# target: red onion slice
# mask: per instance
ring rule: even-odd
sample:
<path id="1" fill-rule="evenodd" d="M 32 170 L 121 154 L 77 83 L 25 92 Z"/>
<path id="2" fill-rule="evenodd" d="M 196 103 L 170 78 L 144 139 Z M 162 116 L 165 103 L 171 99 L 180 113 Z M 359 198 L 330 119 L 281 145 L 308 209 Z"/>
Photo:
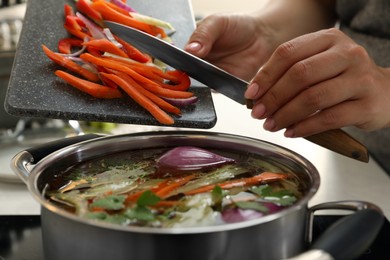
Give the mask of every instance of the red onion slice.
<path id="1" fill-rule="evenodd" d="M 189 146 L 181 146 L 170 150 L 157 159 L 157 165 L 159 170 L 179 172 L 181 171 L 200 170 L 219 166 L 224 164 L 233 163 L 236 161 L 234 159 L 225 157 L 200 148 Z"/>

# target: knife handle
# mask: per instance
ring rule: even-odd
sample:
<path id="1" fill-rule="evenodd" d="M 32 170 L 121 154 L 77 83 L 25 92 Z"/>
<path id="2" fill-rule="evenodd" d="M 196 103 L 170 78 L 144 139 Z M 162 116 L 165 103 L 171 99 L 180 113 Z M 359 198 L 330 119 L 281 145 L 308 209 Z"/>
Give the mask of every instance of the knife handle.
<path id="1" fill-rule="evenodd" d="M 340 129 L 333 129 L 335 130 L 330 130 L 309 136 L 303 138 L 307 140 L 330 150 L 335 152 L 357 160 L 364 162 L 369 162 L 369 154 L 367 148 L 362 144 L 350 135 L 344 131 Z"/>

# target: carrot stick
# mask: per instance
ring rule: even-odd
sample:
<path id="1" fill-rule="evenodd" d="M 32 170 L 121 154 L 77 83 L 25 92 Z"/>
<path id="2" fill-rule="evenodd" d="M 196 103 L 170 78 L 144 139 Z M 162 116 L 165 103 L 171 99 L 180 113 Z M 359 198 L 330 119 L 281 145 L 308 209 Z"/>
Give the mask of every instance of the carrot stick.
<path id="1" fill-rule="evenodd" d="M 135 81 L 129 76 L 123 72 L 119 72 L 115 71 L 117 72 L 112 72 L 122 78 L 126 81 L 133 85 L 137 90 L 138 91 L 144 95 L 152 101 L 162 109 L 167 112 L 173 113 L 177 115 L 180 115 L 181 113 L 180 109 L 174 106 L 156 95 L 145 89 Z"/>
<path id="2" fill-rule="evenodd" d="M 94 97 L 98 98 L 102 98 L 109 99 L 118 98 L 122 97 L 122 93 L 117 89 L 112 88 L 108 87 L 95 83 L 85 80 L 81 79 L 63 71 L 59 70 L 58 69 L 55 73 L 57 76 L 61 78 L 74 87 Z"/>
<path id="3" fill-rule="evenodd" d="M 173 124 L 174 122 L 173 118 L 170 116 L 160 108 L 148 98 L 142 94 L 128 82 L 116 75 L 112 74 L 105 74 L 106 77 L 113 81 L 121 88 L 135 101 L 141 106 L 147 110 L 156 120 L 162 124 L 169 125 Z"/>
<path id="4" fill-rule="evenodd" d="M 68 33 L 74 36 L 83 40 L 86 38 L 91 38 L 91 36 L 89 34 L 85 33 L 80 30 L 77 30 L 77 29 L 66 24 L 64 24 L 64 28 L 66 29 Z"/>
<path id="5" fill-rule="evenodd" d="M 127 196 L 126 201 L 127 202 L 129 203 L 134 202 L 147 190 L 141 190 Z M 154 191 L 158 190 L 167 185 L 168 181 L 168 179 L 165 179 L 157 184 L 156 187 L 151 188 L 150 190 L 153 192 L 156 192 Z"/>
<path id="6" fill-rule="evenodd" d="M 91 5 L 92 7 L 102 15 L 103 19 L 115 22 L 131 27 L 141 30 L 150 34 L 154 36 L 161 35 L 162 37 L 166 37 L 166 33 L 161 28 L 142 22 L 139 21 L 116 10 L 111 7 L 103 0 L 97 0 L 99 1 L 94 1 Z"/>
<path id="7" fill-rule="evenodd" d="M 80 54 L 80 58 L 84 60 L 103 67 L 109 68 L 123 72 L 127 74 L 131 77 L 138 82 L 142 84 L 142 86 L 151 92 L 161 97 L 174 98 L 188 98 L 194 95 L 192 92 L 167 89 L 163 88 L 157 83 L 145 77 L 119 62 L 115 61 L 111 59 L 103 58 L 96 57 L 88 53 Z"/>
<path id="8" fill-rule="evenodd" d="M 208 192 L 212 190 L 217 186 L 219 186 L 223 189 L 231 189 L 236 187 L 240 187 L 254 185 L 260 183 L 275 181 L 287 178 L 286 174 L 268 172 L 264 172 L 260 174 L 252 177 L 232 180 L 228 181 L 218 184 L 207 185 L 187 192 L 184 194 L 188 195 L 192 195 L 200 193 Z"/>
<path id="9" fill-rule="evenodd" d="M 44 45 L 42 43 L 42 47 L 46 55 L 53 61 L 61 66 L 62 66 L 74 72 L 79 74 L 90 81 L 97 82 L 99 79 L 98 75 L 86 69 L 74 62 L 69 59 L 66 58 L 59 54 L 52 51 Z"/>
<path id="10" fill-rule="evenodd" d="M 161 198 L 165 198 L 173 191 L 177 188 L 187 183 L 191 180 L 195 178 L 196 176 L 197 175 L 193 174 L 181 178 L 175 179 L 168 185 L 159 190 L 154 193 Z"/>
<path id="11" fill-rule="evenodd" d="M 152 80 L 162 82 L 162 77 L 158 76 L 158 72 L 156 71 L 161 71 L 161 70 L 155 67 L 142 63 L 138 63 L 133 61 L 129 59 L 125 59 L 118 57 L 110 56 L 106 56 L 103 58 L 110 60 L 121 63 L 126 66 L 140 74 Z"/>
<path id="12" fill-rule="evenodd" d="M 128 58 L 128 55 L 114 44 L 110 41 L 107 39 L 94 39 L 83 43 L 83 45 L 93 47 L 103 52 L 108 52 L 117 55 L 121 57 Z"/>
<path id="13" fill-rule="evenodd" d="M 144 86 L 146 85 L 151 87 L 152 88 L 156 88 L 160 86 L 156 83 L 141 75 L 137 73 L 133 70 L 125 66 L 121 63 L 110 60 L 103 58 L 96 57 L 88 53 L 84 53 L 79 56 L 84 60 L 90 62 L 97 65 L 116 70 L 121 71 L 127 74 L 138 81 L 139 82 Z"/>

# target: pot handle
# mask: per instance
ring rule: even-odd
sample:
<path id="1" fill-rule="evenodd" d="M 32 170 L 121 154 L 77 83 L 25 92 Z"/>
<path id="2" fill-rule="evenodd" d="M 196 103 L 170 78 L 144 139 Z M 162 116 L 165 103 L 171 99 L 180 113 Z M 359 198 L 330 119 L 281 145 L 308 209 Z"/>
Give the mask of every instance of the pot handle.
<path id="1" fill-rule="evenodd" d="M 339 201 L 319 204 L 309 209 L 310 213 L 309 220 L 309 240 L 312 241 L 312 232 L 314 212 L 318 210 L 340 209 L 345 210 L 351 210 L 356 212 L 342 218 L 330 226 L 310 247 L 308 251 L 290 259 L 298 260 L 309 259 L 355 259 L 363 254 L 370 246 L 377 236 L 384 222 L 384 217 L 382 212 L 379 207 L 371 203 L 362 201 Z"/>
<path id="2" fill-rule="evenodd" d="M 28 167 L 29 165 L 38 163 L 42 159 L 48 155 L 62 148 L 84 141 L 104 136 L 103 135 L 93 134 L 86 134 L 84 135 L 79 135 L 71 137 L 61 139 L 50 142 L 31 148 L 29 148 L 20 152 L 14 156 L 11 162 L 11 167 L 16 174 L 26 183 L 27 183 L 30 172 Z"/>

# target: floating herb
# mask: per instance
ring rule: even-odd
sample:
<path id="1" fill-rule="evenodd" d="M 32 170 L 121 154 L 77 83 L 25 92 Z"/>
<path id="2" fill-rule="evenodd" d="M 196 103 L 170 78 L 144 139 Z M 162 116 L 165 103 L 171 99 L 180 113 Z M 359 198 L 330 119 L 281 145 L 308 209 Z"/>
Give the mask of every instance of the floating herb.
<path id="1" fill-rule="evenodd" d="M 109 196 L 102 198 L 96 199 L 96 200 L 92 202 L 90 206 L 93 208 L 102 208 L 108 210 L 119 210 L 124 208 L 124 202 L 126 197 L 123 195 L 109 195 Z"/>

